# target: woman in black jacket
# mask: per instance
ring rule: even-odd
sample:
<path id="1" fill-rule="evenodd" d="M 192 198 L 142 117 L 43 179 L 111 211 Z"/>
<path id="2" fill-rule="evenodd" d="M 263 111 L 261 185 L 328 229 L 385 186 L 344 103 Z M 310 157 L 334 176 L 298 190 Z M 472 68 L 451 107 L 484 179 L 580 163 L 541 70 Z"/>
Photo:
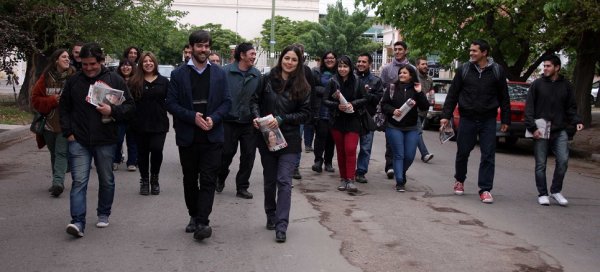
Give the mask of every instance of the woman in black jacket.
<path id="1" fill-rule="evenodd" d="M 158 63 L 156 57 L 150 52 L 144 52 L 140 57 L 136 72 L 134 76 L 130 81 L 131 91 L 136 105 L 135 120 L 132 125 L 137 136 L 138 160 L 138 165 L 141 178 L 140 183 L 140 195 L 146 195 L 150 194 L 155 195 L 160 194 L 159 179 L 159 174 L 163 158 L 162 154 L 166 136 L 169 126 L 165 102 L 169 80 L 158 73 Z M 148 171 L 150 167 L 150 176 Z"/>
<path id="2" fill-rule="evenodd" d="M 358 190 L 354 182 L 357 156 L 356 151 L 362 128 L 361 126 L 360 115 L 364 113 L 367 101 L 365 90 L 360 86 L 360 82 L 354 73 L 353 65 L 348 56 L 342 56 L 338 59 L 337 68 L 337 72 L 329 82 L 327 89 L 328 97 L 324 100 L 324 104 L 329 107 L 331 116 L 330 120 L 331 126 L 331 133 L 336 146 L 338 163 L 341 180 L 337 190 L 343 191 L 354 192 Z M 347 103 L 341 103 L 341 95 L 345 99 Z"/>
<path id="3" fill-rule="evenodd" d="M 328 51 L 323 54 L 320 66 L 313 68 L 313 77 L 316 82 L 314 97 L 313 123 L 315 128 L 314 151 L 314 163 L 311 169 L 316 172 L 321 173 L 324 165 L 327 172 L 335 172 L 332 163 L 335 145 L 331 135 L 330 124 L 329 120 L 330 116 L 328 107 L 324 106 L 322 101 L 328 96 L 326 89 L 330 80 L 337 71 L 337 56 L 333 51 Z"/>
<path id="4" fill-rule="evenodd" d="M 251 111 L 255 118 L 253 122 L 255 127 L 259 128 L 258 119 L 270 114 L 274 117 L 266 125 L 270 130 L 279 128 L 287 142 L 287 147 L 274 151 L 270 151 L 265 140 L 257 139 L 257 145 L 260 153 L 263 169 L 265 200 L 264 204 L 267 217 L 266 229 L 276 230 L 276 242 L 286 242 L 286 233 L 289 221 L 289 215 L 291 203 L 291 188 L 292 176 L 297 160 L 298 153 L 301 152 L 301 144 L 300 125 L 306 122 L 310 116 L 310 87 L 304 75 L 302 55 L 301 50 L 294 46 L 288 46 L 282 51 L 277 64 L 270 73 L 262 78 L 259 86 L 252 98 L 250 103 Z"/>
<path id="5" fill-rule="evenodd" d="M 412 163 L 414 159 L 419 138 L 419 130 L 417 121 L 418 117 L 417 107 L 423 111 L 428 109 L 429 105 L 428 101 L 425 95 L 421 90 L 416 70 L 412 65 L 408 64 L 400 67 L 399 72 L 398 79 L 394 84 L 390 84 L 384 94 L 381 102 L 383 111 L 386 116 L 386 139 L 392 148 L 393 158 L 393 168 L 395 173 L 403 173 L 401 174 L 396 174 L 396 190 L 399 192 L 405 192 L 406 172 Z M 416 103 L 409 111 L 403 114 L 400 109 L 410 98 Z M 396 120 L 401 117 L 400 121 Z"/>

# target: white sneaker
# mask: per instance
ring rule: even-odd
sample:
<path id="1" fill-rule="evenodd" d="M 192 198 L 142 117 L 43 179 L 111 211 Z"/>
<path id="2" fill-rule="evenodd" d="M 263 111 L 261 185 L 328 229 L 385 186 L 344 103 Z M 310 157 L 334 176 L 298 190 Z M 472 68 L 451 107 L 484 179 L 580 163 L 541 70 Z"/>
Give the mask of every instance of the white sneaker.
<path id="1" fill-rule="evenodd" d="M 553 193 L 555 194 L 551 194 L 552 198 L 556 201 L 557 201 L 559 205 L 563 206 L 567 206 L 568 204 L 568 200 L 560 193 Z"/>
<path id="2" fill-rule="evenodd" d="M 109 226 L 109 223 L 108 216 L 106 216 L 102 215 L 98 217 L 98 221 L 96 225 L 96 227 L 101 228 L 105 228 Z"/>
<path id="3" fill-rule="evenodd" d="M 545 206 L 549 206 L 550 204 L 549 197 L 544 195 L 545 196 L 539 196 L 538 199 L 538 203 L 541 205 Z"/>
<path id="4" fill-rule="evenodd" d="M 138 170 L 136 169 L 138 168 L 134 165 L 129 165 L 128 167 L 127 165 L 127 170 L 131 172 Z"/>
<path id="5" fill-rule="evenodd" d="M 393 179 L 394 177 L 394 170 L 392 169 L 388 169 L 386 172 L 387 178 L 389 179 Z"/>
<path id="6" fill-rule="evenodd" d="M 432 158 L 433 160 L 434 154 L 430 154 L 432 153 L 428 154 L 424 156 L 422 161 L 425 163 L 428 163 Z"/>

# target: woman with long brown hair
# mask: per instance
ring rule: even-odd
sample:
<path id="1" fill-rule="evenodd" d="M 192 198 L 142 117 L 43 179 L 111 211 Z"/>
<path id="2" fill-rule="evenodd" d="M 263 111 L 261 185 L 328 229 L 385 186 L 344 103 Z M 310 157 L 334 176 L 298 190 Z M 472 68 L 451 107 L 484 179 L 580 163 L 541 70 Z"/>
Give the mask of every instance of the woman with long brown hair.
<path id="1" fill-rule="evenodd" d="M 138 151 L 138 165 L 141 178 L 140 183 L 140 195 L 146 195 L 150 194 L 155 195 L 160 194 L 159 179 L 159 175 L 163 157 L 163 149 L 165 140 L 169 127 L 169 122 L 166 109 L 165 101 L 169 82 L 167 78 L 158 73 L 158 62 L 155 56 L 150 52 L 143 52 L 140 57 L 136 73 L 130 81 L 131 92 L 135 102 L 136 107 L 135 114 L 135 120 L 132 125 L 137 137 L 136 136 Z"/>
<path id="2" fill-rule="evenodd" d="M 34 109 L 38 112 L 46 117 L 46 123 L 44 128 L 43 137 L 51 156 L 52 176 L 52 185 L 49 190 L 52 196 L 57 197 L 63 192 L 65 175 L 68 167 L 68 159 L 67 154 L 68 149 L 67 140 L 62 134 L 59 119 L 59 113 L 58 106 L 62 89 L 68 77 L 75 73 L 75 69 L 70 66 L 69 52 L 65 49 L 57 49 L 50 57 L 49 62 L 39 79 L 37 80 L 32 92 L 31 102 Z"/>
<path id="3" fill-rule="evenodd" d="M 123 160 L 122 148 L 124 140 L 126 139 L 127 149 L 127 159 L 126 163 L 128 171 L 135 171 L 137 168 L 137 146 L 135 136 L 129 121 L 119 121 L 118 124 L 118 133 L 119 141 L 116 148 L 113 163 L 113 171 L 118 170 L 118 166 Z M 116 71 L 130 87 L 130 80 L 135 74 L 136 64 L 127 59 L 122 59 L 119 63 Z"/>
<path id="4" fill-rule="evenodd" d="M 260 153 L 263 170 L 265 199 L 264 206 L 267 218 L 266 228 L 270 230 L 276 230 L 276 241 L 281 243 L 286 241 L 286 234 L 289 221 L 289 215 L 291 204 L 291 194 L 292 176 L 296 165 L 298 153 L 302 150 L 301 144 L 300 125 L 306 122 L 310 116 L 310 87 L 304 75 L 302 52 L 298 47 L 288 46 L 282 51 L 277 64 L 270 73 L 262 78 L 259 86 L 252 98 L 250 105 L 254 120 L 254 127 L 259 128 L 258 119 L 271 114 L 275 117 L 268 121 L 267 127 L 274 130 L 278 128 L 287 142 L 287 147 L 271 152 L 263 139 L 257 139 L 257 145 Z"/>

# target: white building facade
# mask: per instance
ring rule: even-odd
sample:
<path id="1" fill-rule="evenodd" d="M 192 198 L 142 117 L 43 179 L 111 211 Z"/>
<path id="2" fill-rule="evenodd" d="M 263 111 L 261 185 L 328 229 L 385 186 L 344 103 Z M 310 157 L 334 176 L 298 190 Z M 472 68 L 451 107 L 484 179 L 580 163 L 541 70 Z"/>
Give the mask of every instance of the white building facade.
<path id="1" fill-rule="evenodd" d="M 229 0 L 175 0 L 171 9 L 175 10 L 185 11 L 189 13 L 179 21 L 185 23 L 198 26 L 210 23 L 217 24 L 221 24 L 224 29 L 228 29 L 238 33 L 242 37 L 248 40 L 252 40 L 261 36 L 262 25 L 266 20 L 271 18 L 272 0 L 257 0 L 251 1 Z M 319 14 L 319 0 L 275 0 L 275 15 L 287 17 L 291 20 L 298 21 L 309 20 L 307 21 L 318 22 Z"/>

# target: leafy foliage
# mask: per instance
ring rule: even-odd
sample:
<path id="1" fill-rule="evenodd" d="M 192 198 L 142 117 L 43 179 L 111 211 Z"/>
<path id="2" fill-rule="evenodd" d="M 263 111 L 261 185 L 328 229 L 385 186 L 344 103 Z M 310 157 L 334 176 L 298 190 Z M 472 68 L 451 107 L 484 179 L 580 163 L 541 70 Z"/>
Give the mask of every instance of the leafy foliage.
<path id="1" fill-rule="evenodd" d="M 374 52 L 383 45 L 374 42 L 370 39 L 361 35 L 372 26 L 373 21 L 367 17 L 369 11 L 365 10 L 355 10 L 351 15 L 343 6 L 340 0 L 335 5 L 328 5 L 326 16 L 320 20 L 320 24 L 314 25 L 311 29 L 300 36 L 300 40 L 305 46 L 305 51 L 312 55 L 319 56 L 330 49 L 340 55 L 348 55 L 353 59 L 361 53 L 366 52 Z"/>
<path id="2" fill-rule="evenodd" d="M 302 33 L 305 33 L 316 27 L 317 23 L 306 21 L 293 21 L 286 17 L 279 16 L 275 16 L 275 40 L 276 42 L 274 48 L 276 52 L 282 50 L 289 45 L 300 41 L 298 38 Z M 260 45 L 263 48 L 270 49 L 271 29 L 271 19 L 266 19 L 262 26 Z"/>

